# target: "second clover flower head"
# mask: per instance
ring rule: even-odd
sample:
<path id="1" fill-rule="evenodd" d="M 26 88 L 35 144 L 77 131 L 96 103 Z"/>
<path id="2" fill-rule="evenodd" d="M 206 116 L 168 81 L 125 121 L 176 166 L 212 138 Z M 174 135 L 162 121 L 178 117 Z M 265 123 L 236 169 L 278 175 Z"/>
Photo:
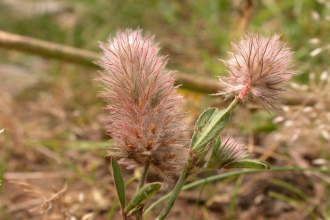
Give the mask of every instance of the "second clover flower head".
<path id="1" fill-rule="evenodd" d="M 271 108 L 279 112 L 279 105 L 281 102 L 279 95 L 287 91 L 282 86 L 285 82 L 291 78 L 296 72 L 291 69 L 292 65 L 291 58 L 292 53 L 286 45 L 280 41 L 280 35 L 275 35 L 271 37 L 263 37 L 258 34 L 247 34 L 241 41 L 232 43 L 232 51 L 229 55 L 229 60 L 221 60 L 226 66 L 229 73 L 229 77 L 219 77 L 220 81 L 225 85 L 225 90 L 216 94 L 228 97 L 237 96 L 240 100 L 245 101 L 247 100 L 260 103 L 267 111 Z"/>
<path id="2" fill-rule="evenodd" d="M 233 163 L 236 163 L 245 159 L 247 159 L 251 156 L 244 145 L 238 142 L 232 138 L 228 136 L 227 135 L 221 143 L 220 139 L 218 139 L 214 144 L 212 153 L 207 165 L 205 166 L 210 169 L 230 168 Z"/>
<path id="3" fill-rule="evenodd" d="M 171 181 L 171 175 L 176 171 L 180 170 L 185 160 L 186 152 L 180 139 L 181 132 L 185 130 L 183 119 L 184 114 L 180 112 L 179 107 L 182 97 L 176 94 L 176 87 L 173 86 L 175 81 L 174 73 L 165 69 L 167 58 L 163 56 L 158 55 L 159 47 L 154 42 L 152 36 L 147 35 L 144 37 L 141 30 L 129 30 L 117 32 L 116 36 L 109 39 L 107 44 L 101 43 L 100 46 L 103 52 L 101 59 L 97 64 L 103 68 L 100 79 L 105 88 L 104 92 L 100 94 L 108 103 L 106 108 L 109 112 L 109 119 L 110 123 L 107 127 L 107 131 L 114 141 L 116 145 L 109 147 L 109 156 L 116 158 L 120 163 L 125 165 L 129 168 L 133 168 L 139 166 L 143 166 L 149 163 L 153 169 L 165 179 Z"/>
<path id="4" fill-rule="evenodd" d="M 221 161 L 221 163 L 218 168 L 227 166 L 231 163 L 236 162 L 243 159 L 251 157 L 250 156 L 250 154 L 248 152 L 246 147 L 242 144 L 238 142 L 232 138 L 228 136 L 226 137 L 225 138 L 223 142 L 224 142 L 221 146 L 219 161 Z"/>

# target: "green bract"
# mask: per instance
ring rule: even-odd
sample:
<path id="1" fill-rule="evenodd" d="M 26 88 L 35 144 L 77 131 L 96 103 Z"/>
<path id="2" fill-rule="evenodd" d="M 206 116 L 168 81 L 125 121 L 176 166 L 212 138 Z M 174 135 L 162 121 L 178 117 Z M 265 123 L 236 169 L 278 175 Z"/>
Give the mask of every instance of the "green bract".
<path id="1" fill-rule="evenodd" d="M 127 206 L 125 210 L 126 213 L 128 213 L 131 211 L 135 211 L 133 210 L 139 207 L 139 206 L 144 204 L 147 199 L 148 199 L 157 192 L 160 188 L 162 184 L 158 182 L 154 182 L 156 183 L 151 183 L 147 184 L 140 189 L 135 195 Z"/>
<path id="2" fill-rule="evenodd" d="M 227 164 L 229 165 L 224 166 L 224 168 L 246 168 L 261 169 L 265 169 L 270 170 L 270 165 L 266 162 L 261 160 L 253 159 L 244 159 L 237 161 Z"/>

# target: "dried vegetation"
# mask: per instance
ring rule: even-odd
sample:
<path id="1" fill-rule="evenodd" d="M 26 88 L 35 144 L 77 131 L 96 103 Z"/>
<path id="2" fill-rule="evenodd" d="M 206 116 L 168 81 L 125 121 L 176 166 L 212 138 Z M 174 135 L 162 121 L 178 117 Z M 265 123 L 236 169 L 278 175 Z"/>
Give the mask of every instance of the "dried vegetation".
<path id="1" fill-rule="evenodd" d="M 294 52 L 294 63 L 301 72 L 292 88 L 292 93 L 305 98 L 300 105 L 284 106 L 282 115 L 263 113 L 255 106 L 242 106 L 235 110 L 234 125 L 226 131 L 249 145 L 248 150 L 255 156 L 267 161 L 273 166 L 286 166 L 304 168 L 314 168 L 318 170 L 301 172 L 283 171 L 234 176 L 182 193 L 168 219 L 330 219 L 330 180 L 329 176 L 330 162 L 329 126 L 330 122 L 330 99 L 328 34 L 330 30 L 329 20 L 330 6 L 327 1 L 258 1 L 252 8 L 251 1 L 217 1 L 200 1 L 187 1 L 181 4 L 176 1 L 160 1 L 149 7 L 150 1 L 143 1 L 142 6 L 133 2 L 104 5 L 104 1 L 97 1 L 92 5 L 75 0 L 70 3 L 66 1 L 49 1 L 60 5 L 49 10 L 45 7 L 27 15 L 16 13 L 21 8 L 12 4 L 16 1 L 0 0 L 1 17 L 12 16 L 9 23 L 0 22 L 1 29 L 74 46 L 97 50 L 97 41 L 105 41 L 110 30 L 114 32 L 117 27 L 138 26 L 155 34 L 163 49 L 162 54 L 169 54 L 169 67 L 191 73 L 198 72 L 200 76 L 213 78 L 226 68 L 216 59 L 225 57 L 229 42 L 228 33 L 235 37 L 250 25 L 250 30 L 265 30 L 273 32 L 280 32 Z M 95 70 L 58 61 L 44 59 L 10 50 L 0 49 L 0 129 L 5 129 L 0 135 L 0 176 L 1 180 L 0 209 L 0 219 L 111 219 L 119 219 L 115 190 L 112 181 L 105 147 L 111 144 L 103 129 L 107 123 L 106 112 L 101 108 L 105 105 L 96 96 L 100 90 L 95 79 L 98 75 Z M 186 123 L 191 129 L 199 113 L 209 105 L 221 106 L 222 100 L 183 90 L 179 90 L 185 97 L 184 110 L 189 112 Z M 134 172 L 123 169 L 128 180 L 140 175 L 138 169 Z M 127 188 L 127 195 L 133 194 L 137 181 L 132 181 Z M 147 218 L 152 220 L 162 208 L 159 204 Z M 164 195 L 167 189 L 163 188 L 154 199 Z M 158 179 L 158 175 L 150 175 L 148 181 Z M 205 176 L 196 176 L 188 181 L 194 181 Z M 214 175 L 223 171 L 208 174 Z"/>

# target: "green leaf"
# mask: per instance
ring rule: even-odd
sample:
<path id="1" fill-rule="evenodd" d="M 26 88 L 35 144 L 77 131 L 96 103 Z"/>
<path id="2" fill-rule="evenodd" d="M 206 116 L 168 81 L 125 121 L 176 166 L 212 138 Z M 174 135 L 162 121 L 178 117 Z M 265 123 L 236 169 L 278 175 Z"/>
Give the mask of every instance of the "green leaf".
<path id="1" fill-rule="evenodd" d="M 219 111 L 215 108 L 210 108 L 206 110 L 199 116 L 199 117 L 196 123 L 195 130 L 195 132 L 202 127 L 205 126 L 208 121 L 212 116 L 215 113 L 213 112 Z"/>
<path id="2" fill-rule="evenodd" d="M 202 113 L 196 123 L 193 137 L 192 137 L 190 145 L 191 145 L 191 148 L 195 150 L 196 154 L 199 154 L 204 151 L 204 150 L 208 143 L 210 143 L 224 128 L 228 122 L 230 117 L 230 113 L 227 109 L 219 111 L 218 109 L 214 108 L 210 108 Z"/>
<path id="3" fill-rule="evenodd" d="M 194 132 L 194 134 L 191 140 L 191 144 L 190 142 L 192 149 L 198 138 L 198 135 L 201 131 L 206 125 L 211 118 L 215 111 L 217 111 L 217 109 L 215 108 L 210 108 L 206 110 L 201 114 L 196 122 Z M 196 150 L 195 151 L 196 153 Z M 200 156 L 200 153 L 199 154 Z"/>
<path id="4" fill-rule="evenodd" d="M 223 168 L 229 169 L 230 168 L 246 168 L 261 169 L 265 169 L 270 170 L 270 165 L 266 162 L 261 160 L 253 159 L 245 159 L 241 160 L 230 163 Z"/>
<path id="5" fill-rule="evenodd" d="M 125 186 L 123 176 L 120 168 L 115 158 L 112 157 L 111 159 L 113 178 L 114 176 L 114 181 L 118 197 L 122 208 L 124 209 L 126 204 L 125 191 Z"/>
<path id="6" fill-rule="evenodd" d="M 155 183 L 151 183 L 147 184 L 140 189 L 134 196 L 130 202 L 127 206 L 125 210 L 126 214 L 127 213 L 141 205 L 145 203 L 147 199 L 148 199 L 157 192 L 160 188 L 162 184 L 158 182 L 153 182 Z"/>

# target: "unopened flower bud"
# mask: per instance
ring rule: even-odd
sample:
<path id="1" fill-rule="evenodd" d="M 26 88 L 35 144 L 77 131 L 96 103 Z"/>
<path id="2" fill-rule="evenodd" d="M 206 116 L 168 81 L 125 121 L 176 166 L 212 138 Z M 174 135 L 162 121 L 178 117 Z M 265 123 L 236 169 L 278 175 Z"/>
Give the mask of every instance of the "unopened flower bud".
<path id="1" fill-rule="evenodd" d="M 231 163 L 239 161 L 250 157 L 250 155 L 247 150 L 247 149 L 243 144 L 239 143 L 232 138 L 228 136 L 226 137 L 225 137 L 222 143 L 221 143 L 220 139 L 214 142 L 214 144 L 212 154 L 207 165 L 207 168 L 214 169 L 218 168 L 219 169 L 224 167 L 225 168 L 231 164 Z"/>

